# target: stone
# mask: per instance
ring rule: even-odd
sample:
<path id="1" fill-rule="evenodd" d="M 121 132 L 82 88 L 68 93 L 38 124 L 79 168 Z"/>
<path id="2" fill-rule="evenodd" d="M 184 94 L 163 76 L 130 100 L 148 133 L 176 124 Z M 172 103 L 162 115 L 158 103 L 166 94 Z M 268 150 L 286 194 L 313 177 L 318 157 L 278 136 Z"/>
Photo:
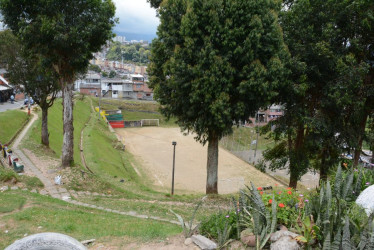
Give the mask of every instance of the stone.
<path id="1" fill-rule="evenodd" d="M 233 241 L 228 245 L 227 249 L 230 250 L 242 250 L 246 249 L 246 247 L 243 243 L 243 242 L 236 240 L 234 241 Z"/>
<path id="2" fill-rule="evenodd" d="M 15 186 L 11 187 L 11 190 L 18 190 L 20 188 L 18 186 Z"/>
<path id="3" fill-rule="evenodd" d="M 62 196 L 62 200 L 67 201 L 65 200 L 70 200 L 72 198 L 69 196 Z"/>
<path id="4" fill-rule="evenodd" d="M 189 245 L 193 243 L 193 242 L 191 238 L 187 238 L 184 242 L 184 244 L 188 246 Z"/>
<path id="5" fill-rule="evenodd" d="M 208 250 L 215 249 L 217 248 L 217 244 L 205 237 L 201 235 L 193 235 L 191 238 L 193 242 L 197 245 L 203 250 Z"/>
<path id="6" fill-rule="evenodd" d="M 4 186 L 0 188 L 0 190 L 1 192 L 6 191 L 10 188 L 8 186 Z"/>
<path id="7" fill-rule="evenodd" d="M 22 191 L 28 191 L 28 189 L 27 188 L 23 188 Z"/>
<path id="8" fill-rule="evenodd" d="M 298 243 L 294 238 L 295 238 L 299 235 L 289 231 L 285 230 L 279 230 L 271 235 L 270 239 L 272 242 L 270 246 L 270 250 L 285 250 L 283 249 L 292 250 L 297 250 L 301 249 L 301 248 Z"/>
<path id="9" fill-rule="evenodd" d="M 240 239 L 242 243 L 246 245 L 251 247 L 255 247 L 256 245 L 256 237 L 252 232 L 251 230 L 247 229 L 243 231 L 242 231 L 240 235 Z"/>
<path id="10" fill-rule="evenodd" d="M 69 236 L 63 234 L 55 233 L 51 233 L 43 233 L 31 235 L 24 238 L 20 240 L 14 241 L 16 242 L 4 249 L 6 250 L 27 250 L 37 249 L 60 250 L 86 250 L 86 247 L 82 245 L 79 241 Z"/>
<path id="11" fill-rule="evenodd" d="M 365 209 L 365 211 L 368 216 L 372 213 L 374 212 L 374 185 L 369 186 L 369 187 L 362 191 L 358 198 L 356 200 L 356 204 L 360 205 L 361 207 Z"/>

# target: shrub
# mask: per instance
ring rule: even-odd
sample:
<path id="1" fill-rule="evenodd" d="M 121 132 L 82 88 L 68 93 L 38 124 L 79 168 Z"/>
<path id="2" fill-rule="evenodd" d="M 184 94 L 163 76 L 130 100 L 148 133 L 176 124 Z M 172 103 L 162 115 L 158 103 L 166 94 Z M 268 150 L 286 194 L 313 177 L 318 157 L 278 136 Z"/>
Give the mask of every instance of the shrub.
<path id="1" fill-rule="evenodd" d="M 227 236 L 231 239 L 237 239 L 237 216 L 235 212 L 236 211 L 221 211 L 219 212 L 211 215 L 204 218 L 201 223 L 199 231 L 201 234 L 213 239 L 218 239 L 219 233 L 223 232 L 228 229 L 226 228 L 231 228 L 230 232 Z"/>

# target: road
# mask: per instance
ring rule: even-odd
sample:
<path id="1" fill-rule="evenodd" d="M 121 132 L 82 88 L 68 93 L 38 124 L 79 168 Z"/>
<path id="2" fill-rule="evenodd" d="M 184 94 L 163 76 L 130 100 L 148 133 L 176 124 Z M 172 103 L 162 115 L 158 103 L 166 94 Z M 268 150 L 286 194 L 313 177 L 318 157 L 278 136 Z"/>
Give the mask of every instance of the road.
<path id="1" fill-rule="evenodd" d="M 18 101 L 13 103 L 15 104 L 11 104 L 9 100 L 8 102 L 0 103 L 0 112 L 4 112 L 8 110 L 18 109 L 23 105 L 23 101 Z"/>

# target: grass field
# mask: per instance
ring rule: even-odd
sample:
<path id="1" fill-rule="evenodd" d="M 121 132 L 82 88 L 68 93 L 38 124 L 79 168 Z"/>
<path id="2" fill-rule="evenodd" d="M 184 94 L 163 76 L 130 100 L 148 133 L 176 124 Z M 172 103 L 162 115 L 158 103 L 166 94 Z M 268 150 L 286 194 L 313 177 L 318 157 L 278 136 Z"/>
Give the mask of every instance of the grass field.
<path id="1" fill-rule="evenodd" d="M 0 194 L 0 213 L 1 221 L 0 228 L 1 232 L 0 243 L 0 249 L 3 249 L 18 239 L 22 238 L 26 235 L 44 232 L 56 232 L 66 234 L 72 236 L 80 241 L 94 238 L 98 241 L 106 241 L 111 242 L 114 246 L 116 241 L 120 244 L 128 242 L 140 242 L 151 241 L 155 239 L 161 240 L 174 235 L 178 234 L 182 231 L 179 226 L 171 224 L 148 220 L 142 220 L 135 218 L 106 212 L 88 208 L 84 208 L 69 204 L 62 201 L 32 193 L 19 191 L 13 191 Z M 121 249 L 121 245 L 118 245 L 119 249 Z"/>
<path id="2" fill-rule="evenodd" d="M 0 115 L 0 143 L 5 144 L 9 142 L 28 119 L 28 117 L 27 113 L 17 110 L 7 110 L 9 111 L 1 112 Z"/>
<path id="3" fill-rule="evenodd" d="M 57 158 L 61 157 L 62 149 L 63 133 L 62 110 L 62 104 L 61 99 L 57 99 L 54 104 L 49 110 L 48 121 L 48 127 L 50 135 L 49 137 L 50 143 L 50 148 L 53 152 L 52 153 Z M 84 125 L 88 120 L 90 116 L 91 110 L 90 103 L 87 98 L 85 101 L 76 101 L 74 107 L 74 162 L 81 165 L 80 151 L 79 147 L 81 130 L 83 129 Z M 40 144 L 41 140 L 41 119 L 39 119 L 34 125 L 31 130 L 31 133 L 29 133 L 28 143 L 26 143 L 26 147 L 36 152 L 40 151 L 45 155 L 46 151 Z"/>
<path id="4" fill-rule="evenodd" d="M 157 102 L 143 101 L 136 101 L 116 99 L 103 99 L 101 102 L 102 109 L 107 110 L 115 110 L 120 109 L 124 117 L 124 120 L 129 121 L 145 119 L 159 119 L 161 127 L 177 127 L 176 120 L 174 117 L 169 120 L 159 112 L 160 106 Z M 94 100 L 95 106 L 99 105 L 97 97 Z"/>

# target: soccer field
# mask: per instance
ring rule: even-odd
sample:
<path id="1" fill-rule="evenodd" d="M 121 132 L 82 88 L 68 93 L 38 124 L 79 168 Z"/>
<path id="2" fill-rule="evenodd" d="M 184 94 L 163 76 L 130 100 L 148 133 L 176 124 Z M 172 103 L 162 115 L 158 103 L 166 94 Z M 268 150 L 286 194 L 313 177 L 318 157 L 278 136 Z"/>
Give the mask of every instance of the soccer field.
<path id="1" fill-rule="evenodd" d="M 176 151 L 175 174 L 175 189 L 180 190 L 204 193 L 206 185 L 207 145 L 203 146 L 194 140 L 193 135 L 183 135 L 179 128 L 145 127 L 141 128 L 130 128 L 116 129 L 116 131 L 125 141 L 126 147 L 139 161 L 143 168 L 143 172 L 147 173 L 154 180 L 154 184 L 161 187 L 166 191 L 171 189 L 173 150 L 172 141 L 177 141 Z M 252 182 L 257 186 L 266 186 L 278 184 L 275 180 L 264 174 L 245 162 L 223 149 L 219 147 L 218 186 L 218 193 L 223 194 L 234 193 Z"/>

